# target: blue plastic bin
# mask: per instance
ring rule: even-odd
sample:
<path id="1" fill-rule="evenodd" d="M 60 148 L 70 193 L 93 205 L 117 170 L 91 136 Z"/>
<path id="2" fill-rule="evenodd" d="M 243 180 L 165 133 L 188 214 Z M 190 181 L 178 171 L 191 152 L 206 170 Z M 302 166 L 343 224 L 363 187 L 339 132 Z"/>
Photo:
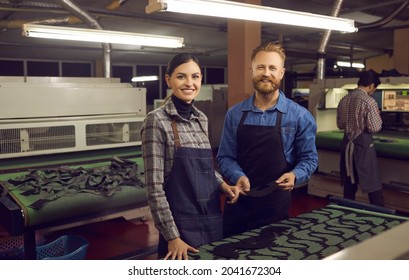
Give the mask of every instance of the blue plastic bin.
<path id="1" fill-rule="evenodd" d="M 22 259 L 24 254 L 23 249 L 24 240 L 22 235 L 18 236 L 11 236 L 7 233 L 2 231 L 0 226 L 0 260 L 9 260 Z"/>
<path id="2" fill-rule="evenodd" d="M 0 251 L 0 260 L 20 260 L 24 259 L 24 250 L 21 246 L 21 248 L 17 248 L 11 249 L 4 251 Z"/>
<path id="3" fill-rule="evenodd" d="M 87 250 L 89 243 L 87 240 L 82 237 L 74 235 L 64 235 L 53 241 L 47 244 L 42 245 L 37 247 L 37 260 L 81 260 L 85 259 Z"/>

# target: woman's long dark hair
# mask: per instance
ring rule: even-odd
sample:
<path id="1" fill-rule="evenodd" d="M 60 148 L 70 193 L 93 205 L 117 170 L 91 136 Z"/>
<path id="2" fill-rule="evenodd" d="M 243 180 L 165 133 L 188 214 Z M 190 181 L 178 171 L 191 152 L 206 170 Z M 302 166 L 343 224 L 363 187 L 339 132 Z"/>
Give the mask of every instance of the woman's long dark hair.
<path id="1" fill-rule="evenodd" d="M 167 67 L 166 72 L 167 75 L 171 76 L 175 69 L 176 68 L 182 64 L 186 63 L 190 61 L 193 61 L 201 68 L 199 61 L 197 57 L 191 54 L 187 53 L 180 53 L 171 58 L 171 59 L 168 63 Z"/>
<path id="2" fill-rule="evenodd" d="M 199 61 L 197 57 L 191 54 L 187 53 L 181 53 L 172 57 L 168 63 L 167 67 L 166 72 L 165 74 L 171 76 L 176 68 L 181 65 L 190 61 L 194 61 L 199 67 L 200 70 L 201 68 Z M 172 94 L 171 94 L 164 99 L 163 104 L 164 104 L 171 98 Z"/>

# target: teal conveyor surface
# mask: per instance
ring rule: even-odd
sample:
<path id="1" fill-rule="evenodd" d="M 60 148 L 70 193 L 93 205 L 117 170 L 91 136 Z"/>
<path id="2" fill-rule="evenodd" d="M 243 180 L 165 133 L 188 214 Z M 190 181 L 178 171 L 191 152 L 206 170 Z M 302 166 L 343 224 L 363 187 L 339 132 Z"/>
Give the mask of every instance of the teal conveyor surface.
<path id="1" fill-rule="evenodd" d="M 381 132 L 374 135 L 374 142 L 375 148 L 379 157 L 392 158 L 394 159 L 409 160 L 409 133 L 405 132 L 397 132 L 390 131 L 386 132 Z M 334 131 L 322 131 L 317 133 L 316 139 L 316 143 L 317 149 L 320 149 L 334 151 L 340 151 L 340 149 L 343 137 L 343 132 L 338 130 Z"/>

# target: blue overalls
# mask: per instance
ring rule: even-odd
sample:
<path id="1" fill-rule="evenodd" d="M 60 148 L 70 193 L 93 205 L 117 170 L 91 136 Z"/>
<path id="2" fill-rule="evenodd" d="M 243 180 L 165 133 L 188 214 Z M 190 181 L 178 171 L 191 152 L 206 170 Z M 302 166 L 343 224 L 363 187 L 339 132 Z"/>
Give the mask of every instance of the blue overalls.
<path id="1" fill-rule="evenodd" d="M 237 129 L 238 159 L 239 164 L 250 181 L 251 189 L 247 196 L 241 196 L 235 204 L 225 204 L 224 213 L 224 236 L 226 237 L 243 232 L 287 218 L 289 209 L 291 202 L 291 195 L 290 191 L 285 191 L 275 185 L 275 181 L 284 173 L 291 171 L 291 166 L 286 160 L 284 153 L 281 135 L 281 127 L 282 113 L 278 111 L 277 114 L 276 126 L 245 125 L 243 121 L 247 118 L 248 111 L 243 113 Z"/>
<path id="2" fill-rule="evenodd" d="M 168 201 L 172 215 L 180 234 L 180 238 L 189 245 L 195 247 L 222 239 L 222 221 L 220 197 L 220 187 L 216 179 L 214 167 L 212 150 L 207 148 L 190 148 L 181 146 L 176 121 L 172 120 L 172 126 L 175 142 L 175 150 L 172 169 L 164 188 L 166 197 Z M 164 257 L 168 252 L 168 242 L 160 234 L 158 248 L 158 257 Z"/>

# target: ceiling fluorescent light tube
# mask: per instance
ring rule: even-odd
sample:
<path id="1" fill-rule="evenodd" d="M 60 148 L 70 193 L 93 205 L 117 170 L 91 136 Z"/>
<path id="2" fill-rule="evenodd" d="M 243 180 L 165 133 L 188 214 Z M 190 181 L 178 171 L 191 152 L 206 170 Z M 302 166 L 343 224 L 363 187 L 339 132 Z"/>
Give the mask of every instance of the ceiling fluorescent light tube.
<path id="1" fill-rule="evenodd" d="M 351 63 L 346 61 L 337 61 L 336 64 L 337 66 L 342 67 L 350 67 L 354 68 L 363 69 L 365 68 L 365 65 L 363 63 L 353 62 L 351 67 Z"/>
<path id="2" fill-rule="evenodd" d="M 138 82 L 155 81 L 159 79 L 159 77 L 157 76 L 139 76 L 137 77 L 133 77 L 131 81 L 134 82 Z"/>
<path id="3" fill-rule="evenodd" d="M 216 0 L 150 0 L 148 6 L 144 9 L 148 14 L 159 11 L 163 11 L 219 17 L 246 20 L 263 22 L 299 26 L 346 32 L 356 32 L 357 30 L 353 20 L 336 17 L 282 9 L 230 1 Z"/>
<path id="4" fill-rule="evenodd" d="M 161 36 L 157 35 L 124 32 L 93 29 L 72 28 L 66 27 L 52 26 L 32 24 L 23 24 L 23 36 L 29 37 L 53 39 L 83 41 L 88 42 L 111 43 L 142 46 L 164 47 L 169 48 L 178 48 L 183 46 L 184 39 L 180 37 Z"/>

